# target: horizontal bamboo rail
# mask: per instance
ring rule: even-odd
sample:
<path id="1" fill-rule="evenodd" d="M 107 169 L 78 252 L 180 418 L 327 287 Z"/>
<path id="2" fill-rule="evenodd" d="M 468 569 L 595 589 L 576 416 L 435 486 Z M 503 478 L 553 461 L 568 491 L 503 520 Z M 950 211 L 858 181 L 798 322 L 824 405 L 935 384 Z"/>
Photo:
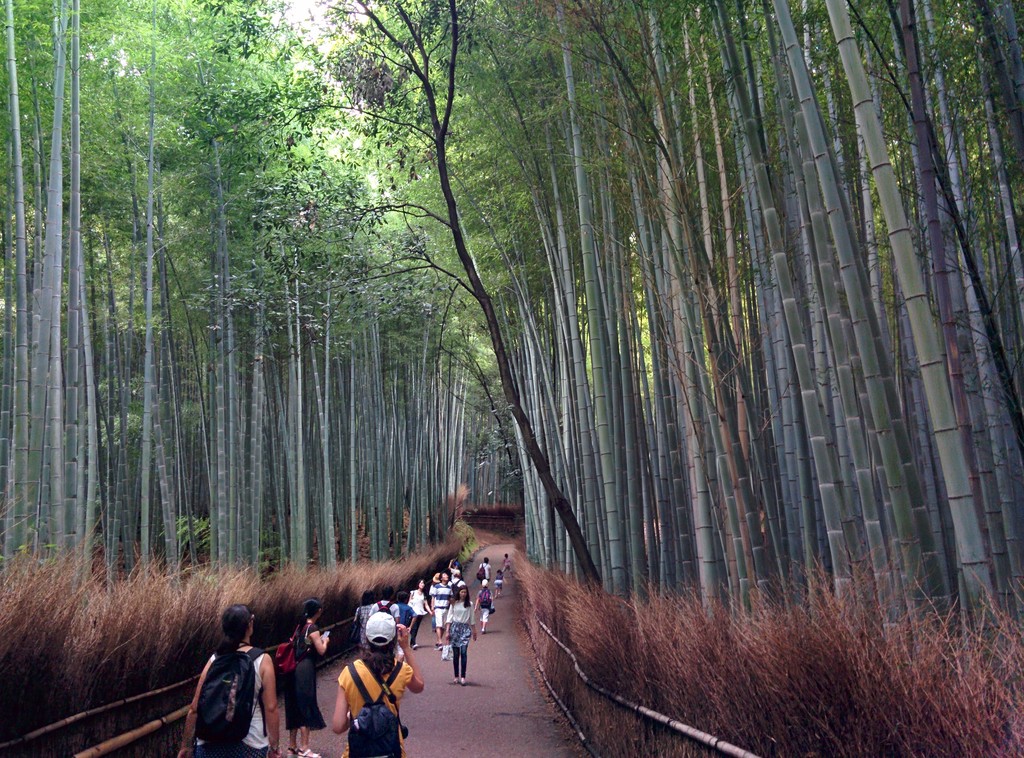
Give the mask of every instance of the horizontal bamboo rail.
<path id="1" fill-rule="evenodd" d="M 558 694 L 549 680 L 534 641 L 527 624 L 527 637 L 537 665 L 541 678 L 555 702 L 560 708 L 571 725 L 583 747 L 595 758 L 599 758 L 599 754 L 589 742 L 578 721 Z"/>
<path id="2" fill-rule="evenodd" d="M 7 742 L 0 743 L 0 750 L 25 744 L 45 735 L 59 730 L 85 719 L 129 704 L 147 699 L 191 684 L 198 680 L 199 674 L 188 679 L 154 690 L 117 700 L 68 717 L 36 729 Z"/>
<path id="3" fill-rule="evenodd" d="M 167 686 L 119 700 L 73 715 L 39 728 L 7 742 L 0 744 L 0 750 L 11 747 L 23 745 L 49 733 L 55 732 L 89 717 L 153 697 L 193 683 L 199 679 L 199 674 L 189 678 Z M 188 706 L 173 712 L 120 735 L 114 737 L 76 754 L 75 758 L 97 758 L 125 746 L 181 719 L 187 712 Z M 350 625 L 354 620 L 354 616 L 324 627 L 322 631 L 328 631 L 344 625 Z M 338 653 L 323 659 L 322 664 L 332 661 L 341 656 L 349 649 L 347 645 Z M 279 646 L 286 643 L 282 642 L 264 649 L 267 654 L 273 655 Z"/>
<path id="4" fill-rule="evenodd" d="M 600 694 L 624 707 L 642 716 L 660 723 L 673 730 L 722 754 L 738 758 L 760 758 L 755 754 L 745 750 L 712 735 L 685 724 L 677 720 L 636 703 L 630 701 L 602 687 L 591 680 L 581 668 L 575 655 L 563 642 L 558 639 L 547 625 L 538 618 L 537 622 L 543 630 L 571 659 L 576 673 L 586 685 Z"/>
<path id="5" fill-rule="evenodd" d="M 191 705 L 186 705 L 169 714 L 149 722 L 128 732 L 124 733 L 78 753 L 74 754 L 74 758 L 96 758 L 107 755 L 117 749 L 127 746 L 133 742 L 185 717 Z"/>

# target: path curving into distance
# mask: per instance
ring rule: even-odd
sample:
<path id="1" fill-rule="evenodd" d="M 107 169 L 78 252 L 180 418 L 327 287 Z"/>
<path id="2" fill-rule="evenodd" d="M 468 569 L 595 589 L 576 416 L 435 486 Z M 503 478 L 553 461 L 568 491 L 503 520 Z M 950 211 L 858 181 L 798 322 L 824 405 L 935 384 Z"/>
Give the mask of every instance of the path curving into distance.
<path id="1" fill-rule="evenodd" d="M 495 601 L 496 611 L 489 622 L 487 634 L 470 643 L 466 686 L 452 685 L 452 662 L 440 660 L 440 652 L 434 649 L 428 618 L 418 634 L 419 647 L 415 652 L 426 683 L 423 693 L 405 695 L 401 710 L 402 721 L 410 729 L 406 747 L 408 758 L 447 758 L 464 755 L 479 758 L 514 756 L 556 758 L 572 758 L 585 755 L 553 704 L 546 700 L 524 633 L 518 621 L 521 611 L 516 576 L 506 581 L 502 597 Z M 336 736 L 329 727 L 338 690 L 337 679 L 348 658 L 324 667 L 318 674 L 318 702 L 329 728 L 312 734 L 309 746 L 325 758 L 341 758 L 348 735 Z M 477 553 L 478 562 L 486 555 L 494 567 L 499 567 L 506 551 L 516 566 L 522 559 L 510 543 L 495 543 Z M 476 562 L 466 569 L 473 599 L 481 586 L 475 580 Z M 282 719 L 282 747 L 287 739 Z"/>

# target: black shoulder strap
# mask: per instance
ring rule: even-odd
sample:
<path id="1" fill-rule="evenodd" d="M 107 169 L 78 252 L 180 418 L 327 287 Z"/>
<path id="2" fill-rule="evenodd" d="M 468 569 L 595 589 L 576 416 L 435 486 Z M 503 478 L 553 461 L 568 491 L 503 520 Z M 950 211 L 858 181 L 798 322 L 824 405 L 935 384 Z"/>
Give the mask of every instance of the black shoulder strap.
<path id="1" fill-rule="evenodd" d="M 300 624 L 297 628 L 292 640 L 293 647 L 295 648 L 296 654 L 296 662 L 303 659 L 308 655 L 310 647 L 306 641 L 308 630 L 312 623 L 307 623 L 304 625 Z M 301 656 L 298 653 L 298 647 L 300 639 L 306 647 Z M 301 637 L 299 634 L 300 628 L 302 632 Z"/>
<path id="2" fill-rule="evenodd" d="M 404 664 L 404 661 L 397 661 L 386 681 L 383 685 L 383 690 L 387 695 L 390 701 L 394 705 L 399 725 L 399 729 L 400 735 L 402 728 L 401 723 L 400 708 L 397 699 L 391 691 L 390 688 L 396 680 Z"/>
<path id="3" fill-rule="evenodd" d="M 348 664 L 348 668 L 351 676 L 357 688 L 364 699 L 364 704 L 374 704 L 380 701 L 386 692 L 382 689 L 380 695 L 375 699 L 370 696 L 368 691 L 363 682 L 353 661 Z"/>
<path id="4" fill-rule="evenodd" d="M 395 681 L 404 663 L 403 661 L 398 661 L 392 670 L 386 682 L 388 691 Z"/>
<path id="5" fill-rule="evenodd" d="M 397 661 L 390 673 L 386 681 L 382 682 L 375 672 L 371 672 L 382 689 L 382 693 L 387 695 L 388 699 L 395 707 L 396 711 L 400 711 L 397 699 L 390 689 L 396 680 L 403 665 L 403 661 Z M 399 714 L 399 722 L 400 720 L 400 712 Z"/>

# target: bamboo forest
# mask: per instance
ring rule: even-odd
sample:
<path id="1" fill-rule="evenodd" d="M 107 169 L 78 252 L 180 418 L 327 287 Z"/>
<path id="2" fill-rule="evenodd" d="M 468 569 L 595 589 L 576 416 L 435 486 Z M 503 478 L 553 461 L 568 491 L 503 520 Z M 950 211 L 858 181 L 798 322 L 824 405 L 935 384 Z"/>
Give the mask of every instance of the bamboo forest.
<path id="1" fill-rule="evenodd" d="M 755 596 L 798 599 L 819 570 L 838 596 L 863 580 L 886 609 L 934 608 L 970 619 L 990 611 L 1024 612 L 1024 197 L 1024 75 L 1019 6 L 1010 0 L 403 0 L 329 3 L 229 0 L 6 0 L 7 115 L 4 128 L 3 322 L 0 441 L 3 564 L 77 554 L 110 581 L 139 567 L 334 565 L 400 557 L 445 539 L 455 496 L 477 505 L 522 504 L 528 557 L 626 597 L 691 590 L 741 609 Z"/>

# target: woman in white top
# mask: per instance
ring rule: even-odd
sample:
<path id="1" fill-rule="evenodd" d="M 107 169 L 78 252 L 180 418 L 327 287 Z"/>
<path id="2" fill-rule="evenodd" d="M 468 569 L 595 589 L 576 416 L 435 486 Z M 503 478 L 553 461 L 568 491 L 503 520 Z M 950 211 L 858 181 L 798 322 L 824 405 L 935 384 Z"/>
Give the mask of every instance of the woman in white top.
<path id="1" fill-rule="evenodd" d="M 415 615 L 410 630 L 410 641 L 414 650 L 418 648 L 416 641 L 418 631 L 424 616 L 432 613 L 432 609 L 429 606 L 429 599 L 425 593 L 425 581 L 421 579 L 416 588 L 410 595 L 409 603 Z"/>
<path id="2" fill-rule="evenodd" d="M 470 637 L 475 641 L 477 637 L 475 613 L 475 608 L 469 596 L 467 585 L 463 584 L 458 588 L 457 595 L 452 601 L 445 618 L 445 642 L 451 645 L 454 674 L 453 684 L 461 683 L 464 687 L 466 683 L 466 675 L 468 648 Z"/>
<path id="3" fill-rule="evenodd" d="M 198 739 L 193 743 L 201 691 L 210 667 L 217 656 L 236 652 L 247 653 L 252 649 L 250 641 L 253 632 L 254 616 L 246 605 L 233 605 L 226 609 L 222 616 L 222 627 L 224 639 L 204 668 L 186 718 L 182 745 L 177 758 L 276 758 L 280 758 L 279 746 L 279 722 L 274 664 L 270 655 L 260 654 L 253 662 L 255 670 L 255 694 L 258 699 L 262 688 L 261 704 L 257 702 L 253 711 L 248 732 L 240 743 L 208 743 Z"/>

